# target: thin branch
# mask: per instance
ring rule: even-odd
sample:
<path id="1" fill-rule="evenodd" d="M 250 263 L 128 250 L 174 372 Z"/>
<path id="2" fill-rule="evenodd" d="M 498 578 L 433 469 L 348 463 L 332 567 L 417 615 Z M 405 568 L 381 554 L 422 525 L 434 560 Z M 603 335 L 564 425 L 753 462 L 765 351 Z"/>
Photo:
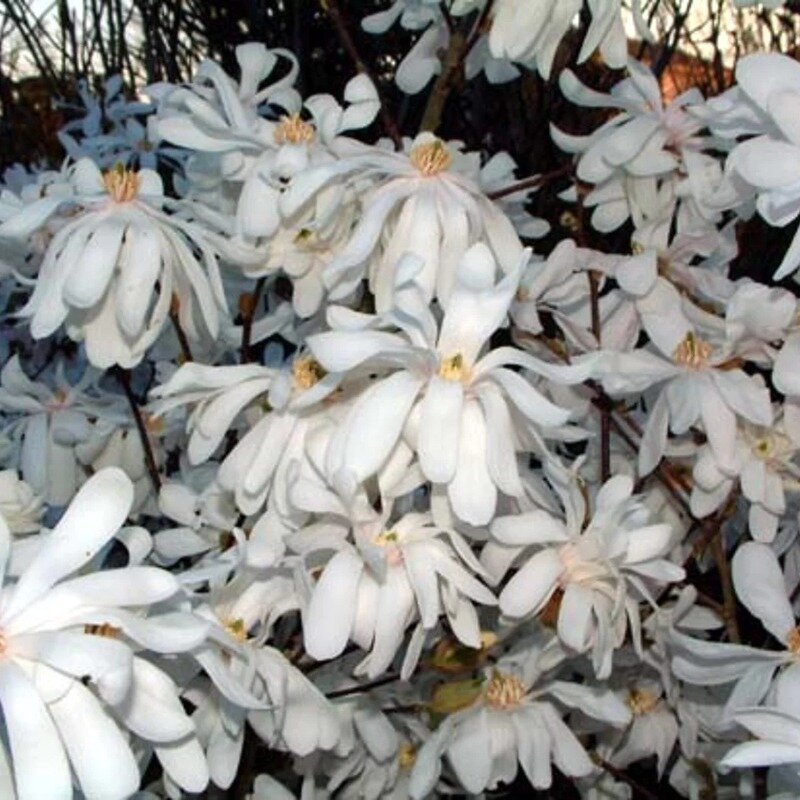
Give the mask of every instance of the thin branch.
<path id="1" fill-rule="evenodd" d="M 723 597 L 723 614 L 722 614 L 729 640 L 734 643 L 740 643 L 741 639 L 736 616 L 736 599 L 732 583 L 731 568 L 728 561 L 724 543 L 721 536 L 716 535 L 711 543 L 711 548 L 719 574 Z"/>
<path id="2" fill-rule="evenodd" d="M 131 387 L 130 376 L 130 371 L 116 366 L 113 371 L 124 392 L 130 406 L 143 448 L 146 467 L 156 494 L 160 493 L 161 479 L 144 419 L 140 408 Z"/>
<path id="3" fill-rule="evenodd" d="M 342 45 L 359 73 L 363 74 L 369 77 L 378 92 L 380 101 L 380 115 L 385 131 L 394 144 L 396 150 L 403 150 L 402 136 L 397 124 L 389 112 L 387 105 L 378 88 L 377 84 L 373 78 L 369 69 L 361 57 L 356 46 L 340 8 L 337 0 L 319 0 L 321 6 L 332 22 Z"/>
<path id="4" fill-rule="evenodd" d="M 633 790 L 634 797 L 644 798 L 644 800 L 658 800 L 658 795 L 652 792 L 637 782 L 623 770 L 616 767 L 607 761 L 595 755 L 594 759 L 595 763 L 617 780 L 624 782 Z"/>
<path id="5" fill-rule="evenodd" d="M 177 295 L 173 294 L 169 315 L 177 337 L 181 351 L 183 362 L 189 362 L 194 361 L 189 341 L 182 327 L 179 316 L 180 302 Z"/>
<path id="6" fill-rule="evenodd" d="M 346 689 L 338 690 L 326 693 L 326 698 L 331 699 L 335 699 L 349 696 L 369 691 L 392 683 L 401 679 L 399 673 L 394 673 L 374 681 Z"/>
<path id="7" fill-rule="evenodd" d="M 252 350 L 251 345 L 252 329 L 255 313 L 267 279 L 263 277 L 257 280 L 252 294 L 243 294 L 240 298 L 240 309 L 242 320 L 241 363 L 248 363 L 252 361 Z"/>
<path id="8" fill-rule="evenodd" d="M 521 191 L 537 189 L 560 177 L 564 176 L 572 172 L 574 166 L 572 162 L 550 172 L 530 177 L 498 190 L 488 193 L 489 199 L 496 200 L 515 194 Z"/>

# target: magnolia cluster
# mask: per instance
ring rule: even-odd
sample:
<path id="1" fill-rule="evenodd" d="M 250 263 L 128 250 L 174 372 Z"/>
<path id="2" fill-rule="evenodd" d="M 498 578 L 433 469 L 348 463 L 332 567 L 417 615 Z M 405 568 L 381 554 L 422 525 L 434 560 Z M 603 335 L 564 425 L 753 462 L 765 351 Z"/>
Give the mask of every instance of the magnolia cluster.
<path id="1" fill-rule="evenodd" d="M 548 232 L 547 222 L 530 216 L 509 154 L 479 154 L 425 131 L 394 146 L 362 135 L 379 113 L 378 93 L 365 74 L 350 79 L 341 98 L 299 95 L 294 55 L 253 43 L 237 48 L 238 75 L 204 61 L 189 84 L 149 86 L 150 103 L 128 103 L 111 81 L 101 103 L 82 90 L 86 114 L 61 132 L 69 157 L 58 170 L 10 170 L 0 196 L 0 250 L 10 342 L 0 384 L 0 681 L 0 795 L 18 799 L 167 797 L 231 787 L 254 798 L 427 798 L 455 792 L 477 797 L 523 776 L 536 789 L 549 789 L 558 771 L 586 798 L 631 796 L 624 769 L 642 762 L 684 796 L 736 797 L 752 783 L 751 767 L 769 766 L 770 793 L 793 798 L 800 792 L 800 633 L 794 611 L 800 575 L 800 330 L 794 292 L 731 275 L 738 222 L 757 213 L 772 226 L 786 226 L 800 214 L 800 65 L 780 55 L 742 59 L 732 90 L 708 100 L 694 90 L 665 104 L 655 76 L 627 56 L 618 0 L 594 3 L 580 61 L 596 51 L 627 75 L 606 95 L 563 70 L 558 85 L 575 106 L 611 109 L 606 122 L 588 136 L 552 129 L 573 170 L 563 197 L 600 235 L 632 226 L 630 252 L 613 255 L 563 240 L 546 257 L 532 254 L 530 241 Z M 498 0 L 487 18 L 480 2 L 401 1 L 362 22 L 373 33 L 400 22 L 422 34 L 396 74 L 404 91 L 419 91 L 441 68 L 437 56 L 452 19 L 471 14 L 483 21 L 466 70 L 504 81 L 533 66 L 545 76 L 580 4 Z M 763 649 L 740 644 L 729 604 L 735 597 L 765 628 Z M 728 578 L 725 603 L 698 591 L 686 576 L 713 568 L 712 550 Z M 786 278 L 800 266 L 800 239 L 795 238 L 775 278 Z"/>

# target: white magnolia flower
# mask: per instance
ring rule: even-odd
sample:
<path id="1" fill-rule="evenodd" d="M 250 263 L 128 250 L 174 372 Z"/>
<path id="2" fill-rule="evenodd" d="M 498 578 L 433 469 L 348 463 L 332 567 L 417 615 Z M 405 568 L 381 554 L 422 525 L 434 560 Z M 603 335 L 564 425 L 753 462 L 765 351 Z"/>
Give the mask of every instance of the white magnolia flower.
<path id="1" fill-rule="evenodd" d="M 253 41 L 235 48 L 242 75 L 238 84 L 215 63 L 206 59 L 200 66 L 192 84 L 162 89 L 158 117 L 153 126 L 159 136 L 194 153 L 186 163 L 190 194 L 211 201 L 214 207 L 229 211 L 236 217 L 232 232 L 236 237 L 255 240 L 274 235 L 283 220 L 279 203 L 281 192 L 292 177 L 312 166 L 334 160 L 330 148 L 341 133 L 370 125 L 380 107 L 376 89 L 368 77 L 362 73 L 348 82 L 344 92 L 345 107 L 329 95 L 316 95 L 303 102 L 293 85 L 297 75 L 297 59 L 288 51 L 280 48 L 271 50 Z M 289 72 L 272 84 L 260 88 L 283 58 L 292 62 Z M 268 117 L 263 115 L 265 103 L 273 111 Z M 332 199 L 340 197 L 340 192 L 328 192 Z M 324 204 L 320 204 L 320 214 L 325 215 Z M 304 108 L 309 119 L 300 116 Z M 277 108 L 283 113 L 275 120 Z"/>
<path id="2" fill-rule="evenodd" d="M 501 592 L 499 600 L 502 613 L 515 619 L 539 612 L 556 595 L 557 634 L 561 642 L 576 653 L 591 652 L 595 672 L 601 679 L 611 675 L 613 651 L 622 645 L 629 628 L 639 648 L 640 622 L 639 601 L 651 599 L 648 583 L 662 584 L 683 579 L 685 571 L 666 558 L 673 543 L 673 532 L 670 525 L 649 523 L 650 513 L 640 499 L 632 495 L 633 479 L 627 476 L 616 476 L 604 484 L 597 493 L 591 518 L 583 495 L 573 480 L 560 490 L 567 513 L 565 522 L 540 509 L 515 516 L 497 518 L 490 527 L 493 538 L 519 553 L 533 544 L 537 551 L 525 561 Z"/>
<path id="3" fill-rule="evenodd" d="M 706 686 L 735 684 L 723 710 L 723 720 L 730 722 L 738 711 L 756 706 L 771 692 L 778 706 L 791 709 L 795 706 L 800 688 L 800 634 L 777 557 L 769 546 L 756 542 L 747 542 L 739 546 L 732 560 L 732 578 L 737 597 L 745 607 L 784 648 L 778 651 L 735 644 L 706 642 L 674 631 L 671 636 L 675 654 L 672 665 L 676 675 L 687 682 Z"/>
<path id="4" fill-rule="evenodd" d="M 405 254 L 412 253 L 421 260 L 420 284 L 428 302 L 434 297 L 446 302 L 455 283 L 458 266 L 470 246 L 484 241 L 495 257 L 501 274 L 512 274 L 519 266 L 523 249 L 511 222 L 498 205 L 487 198 L 480 188 L 480 167 L 475 155 L 462 153 L 458 142 L 447 143 L 428 133 L 421 133 L 413 142 L 405 141 L 405 151 L 401 153 L 351 142 L 341 148 L 339 161 L 313 168 L 297 176 L 281 199 L 285 214 L 294 213 L 319 191 L 348 175 L 353 179 L 374 181 L 374 186 L 361 200 L 363 210 L 348 243 L 328 266 L 324 278 L 334 300 L 348 296 L 366 275 L 379 312 L 390 309 L 398 265 Z"/>
<path id="5" fill-rule="evenodd" d="M 69 157 L 75 160 L 88 157 L 105 170 L 120 162 L 127 167 L 156 169 L 159 163 L 178 165 L 186 154 L 178 149 L 161 145 L 149 129 L 149 117 L 155 109 L 154 104 L 138 100 L 128 101 L 123 92 L 123 80 L 121 75 L 115 75 L 106 80 L 99 96 L 94 96 L 85 80 L 79 80 L 76 88 L 81 104 L 70 108 L 70 103 L 64 103 L 74 115 L 58 132 L 58 138 Z"/>
<path id="6" fill-rule="evenodd" d="M 766 428 L 744 423 L 738 427 L 737 435 L 735 471 L 728 474 L 718 467 L 710 447 L 701 448 L 694 466 L 691 500 L 691 512 L 698 518 L 706 517 L 718 509 L 728 500 L 738 477 L 741 492 L 749 503 L 748 521 L 751 534 L 756 540 L 769 543 L 775 539 L 779 523 L 787 508 L 785 492 L 786 487 L 797 490 L 800 471 L 794 461 L 800 446 L 800 442 L 793 438 L 799 435 L 794 418 L 790 416 L 791 423 L 780 413 L 773 426 Z"/>
<path id="7" fill-rule="evenodd" d="M 478 525 L 488 523 L 494 512 L 499 490 L 514 497 L 523 494 L 516 463 L 516 451 L 535 449 L 539 426 L 555 429 L 566 424 L 570 413 L 549 401 L 528 379 L 508 367 L 517 366 L 556 380 L 579 380 L 589 367 L 556 367 L 508 346 L 485 352 L 490 337 L 504 322 L 519 282 L 519 268 L 495 284 L 495 261 L 486 245 L 475 245 L 464 256 L 447 300 L 442 302 L 444 317 L 439 326 L 428 306 L 424 286 L 424 265 L 417 257 L 407 256 L 397 270 L 394 309 L 376 318 L 333 306 L 328 313 L 335 330 L 310 336 L 306 343 L 323 368 L 344 377 L 352 373 L 376 372 L 382 375 L 350 407 L 328 450 L 328 478 L 346 493 L 381 469 L 402 435 L 416 452 L 423 476 L 435 484 L 444 484 L 455 514 L 464 521 Z M 400 329 L 397 334 L 375 329 L 389 326 Z"/>
<path id="8" fill-rule="evenodd" d="M 318 660 L 334 658 L 341 654 L 350 638 L 369 653 L 354 671 L 374 679 L 389 667 L 401 645 L 407 628 L 418 621 L 403 668 L 404 674 L 411 674 L 419 656 L 425 633 L 435 628 L 441 615 L 445 614 L 457 638 L 469 647 L 481 648 L 481 631 L 474 604 L 495 605 L 495 597 L 475 576 L 485 574 L 464 540 L 455 530 L 436 527 L 430 514 L 411 513 L 393 521 L 391 503 L 387 503 L 382 514 L 377 515 L 362 501 L 363 508 L 352 522 L 323 521 L 297 533 L 295 538 L 310 537 L 302 552 L 307 565 L 313 568 L 315 552 L 334 550 L 334 555 L 327 561 L 315 583 L 307 587 L 310 595 L 303 619 L 304 640 L 307 653 Z M 314 536 L 317 531 L 326 533 L 315 543 Z M 330 494 L 329 501 L 335 507 L 337 498 Z M 340 517 L 346 518 L 345 508 L 340 505 Z M 354 545 L 347 541 L 351 528 Z"/>
<path id="9" fill-rule="evenodd" d="M 738 204 L 755 194 L 757 210 L 770 225 L 786 226 L 800 214 L 800 152 L 798 143 L 800 124 L 793 111 L 800 97 L 800 68 L 794 59 L 784 55 L 763 53 L 749 56 L 737 62 L 736 76 L 741 104 L 753 110 L 757 129 L 745 131 L 762 134 L 748 139 L 735 147 L 726 161 L 726 176 L 729 182 L 720 192 L 722 202 L 728 199 L 728 205 Z M 779 280 L 794 272 L 800 264 L 800 236 L 796 235 L 773 277 Z"/>
<path id="10" fill-rule="evenodd" d="M 162 180 L 155 171 L 144 169 L 136 173 L 119 165 L 104 174 L 89 159 L 81 159 L 68 172 L 68 185 L 23 207 L 18 214 L 0 225 L 0 236 L 27 237 L 59 211 L 67 216 L 47 247 L 32 296 L 21 314 L 31 318 L 31 333 L 35 339 L 50 336 L 64 323 L 71 338 L 85 340 L 87 355 L 93 365 L 104 369 L 116 364 L 128 368 L 138 364 L 165 326 L 175 297 L 179 297 L 178 314 L 183 328 L 190 337 L 217 336 L 226 306 L 217 257 L 222 249 L 231 255 L 222 238 L 209 229 L 166 210 L 175 205 L 165 197 Z"/>
<path id="11" fill-rule="evenodd" d="M 126 798 L 139 787 L 139 768 L 128 743 L 116 721 L 158 743 L 177 743 L 193 732 L 172 691 L 161 697 L 165 684 L 146 667 L 135 666 L 131 647 L 118 637 L 122 634 L 151 649 L 169 652 L 198 645 L 205 635 L 205 626 L 181 614 L 148 619 L 127 609 L 147 608 L 176 594 L 180 586 L 173 576 L 154 567 L 130 567 L 74 576 L 113 537 L 125 519 L 133 498 L 133 487 L 120 470 L 110 469 L 98 473 L 87 482 L 15 584 L 6 583 L 0 595 L 0 696 L 18 800 L 73 797 L 73 779 L 86 798 Z M 5 575 L 10 543 L 8 528 L 0 522 L 0 561 Z M 202 789 L 202 772 L 190 784 L 191 790 Z M 146 726 L 142 717 L 143 709 L 150 719 Z"/>
<path id="12" fill-rule="evenodd" d="M 655 755 L 657 760 L 657 771 L 659 778 L 662 776 L 677 741 L 679 732 L 678 720 L 663 695 L 662 688 L 657 681 L 649 679 L 640 679 L 633 682 L 621 693 L 621 697 L 633 715 L 632 723 L 617 740 L 616 747 L 608 759 L 615 765 L 622 769 L 639 760 Z"/>
<path id="13" fill-rule="evenodd" d="M 607 392 L 613 395 L 639 393 L 650 387 L 658 388 L 657 397 L 650 408 L 641 443 L 638 464 L 641 475 L 649 474 L 658 464 L 665 451 L 668 431 L 681 436 L 701 422 L 719 469 L 729 474 L 736 469 L 737 422 L 740 418 L 757 426 L 768 427 L 772 424 L 772 408 L 768 389 L 760 378 L 748 375 L 739 365 L 749 353 L 761 357 L 757 348 L 754 353 L 747 342 L 730 341 L 720 327 L 708 324 L 713 318 L 706 314 L 681 338 L 681 320 L 655 315 L 648 322 L 656 352 L 642 348 L 628 353 L 604 351 L 598 362 L 597 374 Z"/>
<path id="14" fill-rule="evenodd" d="M 249 723 L 268 746 L 304 757 L 318 749 L 333 749 L 339 737 L 338 720 L 329 703 L 314 685 L 277 650 L 264 644 L 270 632 L 265 599 L 273 589 L 268 581 L 253 581 L 238 577 L 223 587 L 214 590 L 196 611 L 212 624 L 208 642 L 192 653 L 210 680 L 200 679 L 194 681 L 184 695 L 197 708 L 193 716 L 200 739 L 206 749 L 212 782 L 221 788 L 229 788 L 236 775 L 244 739 L 245 723 Z"/>
<path id="15" fill-rule="evenodd" d="M 514 780 L 520 765 L 534 789 L 548 789 L 552 783 L 551 761 L 567 776 L 575 778 L 591 774 L 596 768 L 576 736 L 564 722 L 554 700 L 571 708 L 579 708 L 588 715 L 616 727 L 623 727 L 631 720 L 630 712 L 611 691 L 563 681 L 539 681 L 538 676 L 514 663 L 501 660 L 497 666 L 483 672 L 480 692 L 472 705 L 447 717 L 418 752 L 410 783 L 411 797 L 420 800 L 435 788 L 441 769 L 440 760 L 445 754 L 456 776 L 467 792 L 477 794 Z"/>
<path id="16" fill-rule="evenodd" d="M 52 505 L 61 506 L 69 502 L 83 479 L 83 472 L 75 448 L 93 438 L 94 432 L 93 421 L 100 417 L 117 422 L 124 417 L 124 412 L 116 403 L 98 400 L 85 391 L 95 376 L 87 368 L 82 379 L 74 385 L 67 382 L 63 373 L 63 364 L 58 367 L 55 377 L 55 390 L 41 382 L 32 380 L 22 370 L 19 359 L 15 356 L 6 363 L 0 374 L 0 406 L 8 417 L 4 432 L 14 441 L 19 443 L 18 466 L 23 479 L 36 494 Z"/>
<path id="17" fill-rule="evenodd" d="M 670 221 L 677 209 L 679 229 L 703 228 L 716 221 L 716 212 L 706 207 L 706 202 L 721 178 L 721 168 L 713 157 L 704 154 L 705 140 L 698 135 L 704 124 L 690 113 L 692 106 L 704 102 L 697 88 L 690 90 L 664 106 L 658 81 L 648 68 L 631 59 L 626 63 L 630 77 L 617 84 L 610 94 L 603 94 L 584 86 L 570 70 L 564 70 L 559 81 L 561 89 L 572 102 L 592 108 L 611 107 L 621 111 L 588 136 L 571 136 L 551 126 L 554 141 L 565 151 L 580 154 L 577 166 L 577 178 L 596 186 L 584 200 L 585 205 L 593 209 L 592 224 L 597 230 L 606 233 L 617 229 L 630 217 L 637 228 L 654 221 Z"/>
<path id="18" fill-rule="evenodd" d="M 43 501 L 26 482 L 20 479 L 18 473 L 14 470 L 9 469 L 0 471 L 0 515 L 5 521 L 11 534 L 26 534 L 38 532 L 41 526 L 41 517 L 43 513 Z"/>
<path id="19" fill-rule="evenodd" d="M 534 68 L 545 78 L 549 77 L 552 63 L 561 40 L 573 26 L 575 18 L 582 10 L 581 0 L 546 0 L 537 4 L 523 0 L 497 0 L 493 8 L 489 42 L 490 51 L 497 58 L 504 57 L 513 62 Z M 589 5 L 591 21 L 578 57 L 578 64 L 586 61 L 598 50 L 609 67 L 619 70 L 625 66 L 628 53 L 627 38 L 623 24 L 621 0 L 596 0 Z M 647 40 L 652 38 L 643 17 L 641 0 L 633 0 L 632 11 L 639 35 Z"/>
<path id="20" fill-rule="evenodd" d="M 217 449 L 231 426 L 249 409 L 251 426 L 222 462 L 217 478 L 221 487 L 235 493 L 237 505 L 246 514 L 257 513 L 269 495 L 285 514 L 290 512 L 286 505 L 288 470 L 292 460 L 300 457 L 309 415 L 315 406 L 336 390 L 336 376 L 327 376 L 314 359 L 307 356 L 297 356 L 290 370 L 250 365 L 212 367 L 193 363 L 185 364 L 164 384 L 150 393 L 155 400 L 152 409 L 155 415 L 162 415 L 173 408 L 190 403 L 196 404 L 187 424 L 189 435 L 187 454 L 190 464 L 196 465 L 206 461 Z M 277 481 L 280 489 L 271 493 Z"/>

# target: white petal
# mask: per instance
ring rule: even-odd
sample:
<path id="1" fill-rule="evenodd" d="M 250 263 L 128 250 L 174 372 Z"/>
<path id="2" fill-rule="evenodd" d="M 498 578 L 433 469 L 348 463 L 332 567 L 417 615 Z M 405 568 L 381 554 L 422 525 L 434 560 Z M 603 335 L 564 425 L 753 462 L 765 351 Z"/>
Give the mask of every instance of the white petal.
<path id="1" fill-rule="evenodd" d="M 307 652 L 315 659 L 322 660 L 337 657 L 346 645 L 352 629 L 355 616 L 358 585 L 364 566 L 360 558 L 348 549 L 335 555 L 328 564 L 319 579 L 313 593 L 309 607 L 304 619 L 304 639 Z"/>
<path id="2" fill-rule="evenodd" d="M 18 800 L 71 800 L 73 793 L 69 767 L 59 736 L 47 710 L 35 688 L 21 669 L 9 659 L 0 660 L 0 702 L 5 722 L 4 727 L 10 743 Z"/>
<path id="3" fill-rule="evenodd" d="M 787 598 L 782 572 L 776 556 L 770 547 L 756 542 L 746 542 L 739 547 L 732 560 L 732 576 L 736 594 L 745 607 L 755 616 L 761 620 L 767 630 L 780 641 L 785 643 L 786 637 L 795 626 L 795 618 Z"/>
<path id="4" fill-rule="evenodd" d="M 99 549 L 110 540 L 122 525 L 132 505 L 134 492 L 132 482 L 123 471 L 117 468 L 107 468 L 98 472 L 83 485 L 64 514 L 46 543 L 20 578 L 11 601 L 1 614 L 6 622 L 9 617 L 43 594 L 60 579 L 76 570 L 92 558 Z"/>
<path id="5" fill-rule="evenodd" d="M 564 568 L 561 560 L 556 550 L 546 549 L 532 556 L 512 578 L 500 594 L 499 602 L 502 613 L 515 618 L 524 616 L 541 608 L 547 601 L 556 587 L 558 579 Z"/>

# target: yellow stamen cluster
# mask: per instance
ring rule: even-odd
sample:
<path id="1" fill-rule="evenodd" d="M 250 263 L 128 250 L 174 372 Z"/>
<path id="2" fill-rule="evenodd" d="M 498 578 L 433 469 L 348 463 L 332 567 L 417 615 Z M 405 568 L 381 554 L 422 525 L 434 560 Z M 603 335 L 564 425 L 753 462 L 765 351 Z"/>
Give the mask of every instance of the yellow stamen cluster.
<path id="1" fill-rule="evenodd" d="M 373 537 L 373 541 L 376 545 L 385 546 L 397 544 L 399 537 L 395 531 L 390 530 L 381 533 Z"/>
<path id="2" fill-rule="evenodd" d="M 489 706 L 495 709 L 505 710 L 517 707 L 527 694 L 526 688 L 518 678 L 510 674 L 495 670 L 492 675 L 486 690 L 485 697 Z"/>
<path id="3" fill-rule="evenodd" d="M 469 369 L 466 364 L 463 354 L 460 352 L 441 360 L 438 372 L 439 377 L 449 381 L 460 382 L 466 381 L 469 376 Z"/>
<path id="4" fill-rule="evenodd" d="M 243 619 L 239 618 L 228 622 L 225 626 L 226 630 L 233 636 L 233 638 L 242 643 L 246 642 L 248 633 Z"/>
<path id="5" fill-rule="evenodd" d="M 448 169 L 452 162 L 452 158 L 443 141 L 437 138 L 431 141 L 418 145 L 411 150 L 410 161 L 423 176 L 433 176 Z"/>
<path id="6" fill-rule="evenodd" d="M 311 356 L 304 356 L 295 360 L 293 367 L 293 377 L 296 388 L 303 390 L 308 390 L 318 383 L 327 373 L 325 369 Z"/>
<path id="7" fill-rule="evenodd" d="M 796 656 L 800 656 L 800 628 L 795 627 L 795 628 L 791 630 L 787 636 L 787 647 L 792 654 Z"/>
<path id="8" fill-rule="evenodd" d="M 302 228 L 296 235 L 294 239 L 294 243 L 300 245 L 310 245 L 315 237 L 315 233 L 312 229 L 306 228 Z"/>
<path id="9" fill-rule="evenodd" d="M 684 339 L 677 347 L 674 353 L 673 358 L 676 364 L 689 367 L 693 369 L 698 369 L 708 365 L 708 361 L 713 351 L 712 346 L 708 343 L 697 337 L 694 333 L 689 331 Z"/>
<path id="10" fill-rule="evenodd" d="M 107 192 L 116 203 L 125 203 L 135 200 L 139 193 L 141 181 L 140 176 L 137 172 L 127 169 L 119 162 L 114 168 L 105 172 L 103 176 L 103 182 Z"/>
<path id="11" fill-rule="evenodd" d="M 293 114 L 282 117 L 274 133 L 275 142 L 280 145 L 288 143 L 292 144 L 311 143 L 315 137 L 315 129 L 311 124 L 301 119 L 300 114 Z"/>
<path id="12" fill-rule="evenodd" d="M 407 771 L 412 769 L 416 761 L 416 751 L 414 747 L 407 743 L 404 743 L 399 747 L 398 758 L 400 768 Z"/>
<path id="13" fill-rule="evenodd" d="M 403 551 L 399 546 L 400 538 L 396 531 L 389 530 L 374 536 L 372 540 L 375 545 L 385 549 L 386 561 L 391 566 L 396 566 L 402 563 L 404 558 Z"/>
<path id="14" fill-rule="evenodd" d="M 627 704 L 631 711 L 635 715 L 644 715 L 650 713 L 655 710 L 660 701 L 658 696 L 651 692 L 639 689 L 630 689 L 627 700 Z"/>
<path id="15" fill-rule="evenodd" d="M 84 625 L 84 633 L 90 635 L 113 639 L 119 639 L 122 632 L 121 629 L 108 623 L 103 623 L 98 625 L 88 624 Z"/>
<path id="16" fill-rule="evenodd" d="M 768 460 L 775 450 L 775 441 L 768 435 L 756 440 L 752 445 L 752 451 L 756 457 L 764 460 Z"/>

